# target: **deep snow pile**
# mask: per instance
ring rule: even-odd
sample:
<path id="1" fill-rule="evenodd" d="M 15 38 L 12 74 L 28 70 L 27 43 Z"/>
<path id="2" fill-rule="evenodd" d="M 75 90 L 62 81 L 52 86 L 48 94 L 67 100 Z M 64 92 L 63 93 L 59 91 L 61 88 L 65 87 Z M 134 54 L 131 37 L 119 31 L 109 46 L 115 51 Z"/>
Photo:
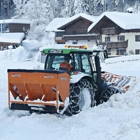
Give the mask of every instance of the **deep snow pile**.
<path id="1" fill-rule="evenodd" d="M 140 65 L 139 67 L 140 59 L 140 55 L 129 55 L 131 56 L 126 56 L 111 58 L 105 60 L 105 63 L 100 64 L 102 65 L 102 70 L 104 70 L 115 74 L 119 74 L 127 76 L 135 76 L 140 77 L 139 69 Z"/>
<path id="2" fill-rule="evenodd" d="M 20 48 L 10 50 L 0 51 L 0 74 L 1 72 L 0 81 L 0 103 L 1 101 L 0 110 L 0 140 L 29 140 L 33 139 L 36 140 L 40 139 L 45 140 L 79 140 L 77 139 L 84 140 L 139 140 L 140 136 L 140 87 L 140 82 L 138 81 L 134 88 L 124 94 L 117 94 L 112 96 L 109 101 L 101 105 L 91 108 L 71 117 L 55 115 L 56 114 L 37 114 L 35 113 L 31 114 L 27 112 L 23 111 L 13 111 L 9 110 L 8 106 L 7 91 L 7 68 L 16 68 L 34 69 L 35 67 L 42 66 L 42 64 L 38 62 L 35 54 L 33 59 L 28 59 L 30 52 L 26 51 L 23 47 L 18 47 Z M 135 61 L 130 61 L 125 60 L 125 62 L 119 61 L 118 62 L 118 58 L 113 58 L 112 61 L 116 61 L 116 63 L 102 63 L 102 70 L 108 71 L 116 74 L 134 76 L 140 77 L 139 68 L 140 70 L 139 60 Z M 133 60 L 135 56 L 131 56 L 131 60 Z M 127 59 L 130 59 L 129 55 Z M 111 60 L 105 60 L 110 62 Z M 124 59 L 120 57 L 119 59 Z"/>

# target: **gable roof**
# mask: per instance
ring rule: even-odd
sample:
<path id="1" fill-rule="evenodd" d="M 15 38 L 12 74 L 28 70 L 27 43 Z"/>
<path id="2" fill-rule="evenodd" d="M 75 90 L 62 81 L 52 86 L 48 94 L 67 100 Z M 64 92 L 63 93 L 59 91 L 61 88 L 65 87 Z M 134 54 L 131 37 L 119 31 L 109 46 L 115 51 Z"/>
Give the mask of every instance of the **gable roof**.
<path id="1" fill-rule="evenodd" d="M 92 23 L 99 17 L 97 16 L 92 16 L 84 13 L 81 13 L 77 14 L 71 17 L 67 20 L 62 23 L 64 24 L 60 24 L 62 25 L 57 28 L 60 29 L 61 29 L 65 27 L 70 24 L 77 19 L 80 18 L 80 17 L 90 21 Z"/>
<path id="2" fill-rule="evenodd" d="M 58 27 L 59 26 L 66 20 L 68 20 L 68 18 L 55 18 L 47 25 L 46 30 L 47 31 L 52 31 L 50 32 L 57 31 L 62 31 L 57 29 Z"/>
<path id="3" fill-rule="evenodd" d="M 140 14 L 127 13 L 117 12 L 104 12 L 104 13 L 100 15 L 98 19 L 92 24 L 89 26 L 88 31 L 89 33 L 93 27 L 97 24 L 98 24 L 98 22 L 102 20 L 103 17 L 107 17 L 108 18 L 123 29 L 127 30 L 132 29 L 140 29 Z"/>

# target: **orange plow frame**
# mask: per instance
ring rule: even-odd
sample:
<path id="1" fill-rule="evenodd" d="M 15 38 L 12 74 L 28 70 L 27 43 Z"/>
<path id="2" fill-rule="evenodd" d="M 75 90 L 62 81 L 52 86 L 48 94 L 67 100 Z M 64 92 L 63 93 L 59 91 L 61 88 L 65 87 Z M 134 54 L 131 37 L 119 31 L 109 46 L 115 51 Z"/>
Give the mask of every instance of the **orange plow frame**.
<path id="1" fill-rule="evenodd" d="M 68 73 L 60 72 L 56 72 L 40 70 L 8 70 L 8 100 L 9 108 L 11 108 L 11 104 L 19 104 L 36 105 L 51 106 L 55 106 L 57 111 L 59 111 L 59 106 L 64 107 L 64 103 L 66 99 L 69 95 L 70 76 Z M 12 100 L 11 94 L 14 98 Z M 60 100 L 61 97 L 61 102 Z"/>
<path id="2" fill-rule="evenodd" d="M 105 73 L 102 73 L 102 78 L 105 82 L 112 83 L 114 87 L 118 88 L 120 91 L 124 93 L 129 90 L 133 88 L 136 83 L 136 79 L 137 81 L 136 77 L 132 76 L 127 76 L 129 77 L 126 76 L 118 75 L 107 72 L 103 72 Z"/>

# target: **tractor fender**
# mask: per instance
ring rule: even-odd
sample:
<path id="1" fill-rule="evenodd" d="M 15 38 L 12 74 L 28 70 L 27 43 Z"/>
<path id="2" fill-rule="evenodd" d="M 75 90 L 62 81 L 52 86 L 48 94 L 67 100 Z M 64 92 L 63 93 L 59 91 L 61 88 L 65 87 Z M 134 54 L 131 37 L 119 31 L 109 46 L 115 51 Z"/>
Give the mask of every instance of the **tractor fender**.
<path id="1" fill-rule="evenodd" d="M 84 77 L 92 79 L 92 76 L 91 75 L 80 72 L 78 72 L 76 73 L 71 75 L 70 79 L 70 83 L 73 84 L 78 82 L 79 80 L 80 82 L 80 79 L 84 78 Z"/>

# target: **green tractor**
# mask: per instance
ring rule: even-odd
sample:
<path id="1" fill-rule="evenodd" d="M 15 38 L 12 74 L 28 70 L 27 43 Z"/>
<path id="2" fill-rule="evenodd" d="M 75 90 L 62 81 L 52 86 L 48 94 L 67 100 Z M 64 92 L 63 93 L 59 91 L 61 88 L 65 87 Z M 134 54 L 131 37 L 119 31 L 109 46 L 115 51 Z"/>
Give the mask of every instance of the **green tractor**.
<path id="1" fill-rule="evenodd" d="M 119 92 L 119 90 L 110 83 L 108 84 L 102 77 L 102 73 L 100 63 L 99 55 L 100 51 L 94 51 L 86 49 L 85 46 L 78 46 L 78 48 L 70 48 L 70 46 L 66 47 L 68 48 L 58 49 L 54 49 L 50 48 L 44 49 L 42 53 L 46 55 L 46 59 L 44 68 L 45 70 L 54 71 L 62 71 L 67 72 L 70 76 L 70 87 L 69 96 L 65 102 L 65 106 L 63 109 L 63 113 L 70 115 L 76 114 L 83 110 L 85 110 L 89 108 L 104 102 L 108 100 L 110 96 Z M 59 99 L 61 102 L 61 98 L 59 95 Z"/>

